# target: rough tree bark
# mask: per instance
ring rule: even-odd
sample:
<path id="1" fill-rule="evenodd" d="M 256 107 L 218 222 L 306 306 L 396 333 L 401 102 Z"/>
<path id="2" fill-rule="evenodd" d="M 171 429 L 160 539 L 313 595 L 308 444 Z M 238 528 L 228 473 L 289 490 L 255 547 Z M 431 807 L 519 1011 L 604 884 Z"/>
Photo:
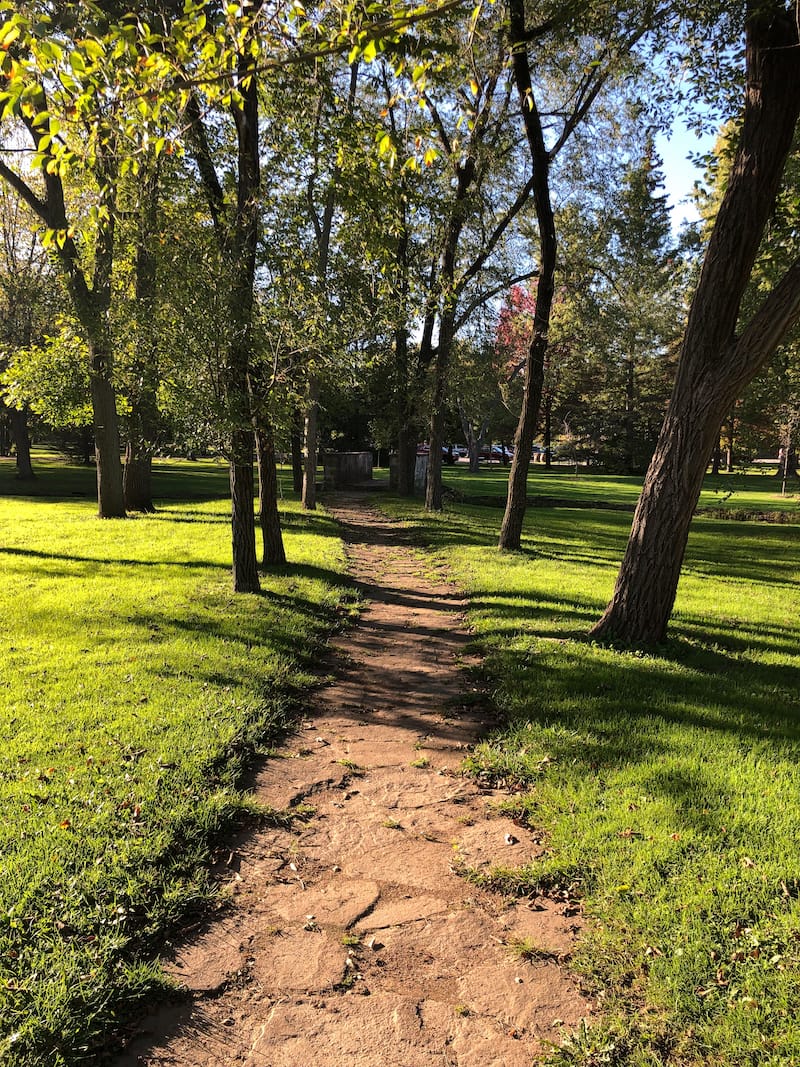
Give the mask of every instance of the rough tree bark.
<path id="1" fill-rule="evenodd" d="M 738 337 L 736 332 L 741 299 L 749 279 L 766 222 L 772 210 L 800 112 L 800 51 L 795 16 L 775 0 L 752 11 L 747 23 L 746 48 L 747 83 L 742 131 L 729 183 L 714 226 L 686 328 L 671 401 L 635 513 L 631 534 L 612 599 L 591 635 L 632 644 L 653 644 L 663 641 L 676 594 L 691 518 L 699 497 L 703 477 L 722 422 L 739 393 L 765 363 L 800 314 L 800 260 L 796 260 Z"/>

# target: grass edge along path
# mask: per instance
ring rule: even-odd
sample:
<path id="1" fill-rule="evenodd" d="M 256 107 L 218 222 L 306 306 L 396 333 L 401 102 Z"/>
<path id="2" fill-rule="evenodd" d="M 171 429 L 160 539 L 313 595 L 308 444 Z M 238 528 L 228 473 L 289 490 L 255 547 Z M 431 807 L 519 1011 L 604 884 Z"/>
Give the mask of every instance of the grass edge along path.
<path id="1" fill-rule="evenodd" d="M 509 809 L 545 835 L 546 855 L 527 869 L 493 871 L 491 884 L 512 894 L 577 893 L 593 922 L 572 963 L 597 998 L 601 1021 L 566 1040 L 551 1060 L 560 1067 L 713 1065 L 721 1067 L 781 1067 L 800 1062 L 800 856 L 796 847 L 800 829 L 800 541 L 793 527 L 699 519 L 693 529 L 670 638 L 666 647 L 646 653 L 602 647 L 584 636 L 611 592 L 630 521 L 628 516 L 589 510 L 542 511 L 528 517 L 522 553 L 500 554 L 495 548 L 499 518 L 493 509 L 455 505 L 442 515 L 426 515 L 416 506 L 390 499 L 384 506 L 417 528 L 418 540 L 445 560 L 470 598 L 469 617 L 485 659 L 486 683 L 506 724 L 480 745 L 468 762 L 469 772 L 518 791 Z"/>
<path id="2" fill-rule="evenodd" d="M 0 635 L 0 720 L 5 741 L 0 774 L 0 1062 L 18 1067 L 94 1064 L 130 1009 L 163 981 L 153 958 L 170 930 L 214 897 L 209 868 L 215 843 L 239 821 L 271 814 L 252 811 L 239 790 L 248 760 L 273 744 L 313 683 L 316 650 L 349 610 L 343 553 L 333 520 L 321 512 L 306 516 L 291 502 L 284 508 L 288 565 L 265 576 L 263 596 L 234 596 L 229 590 L 229 503 L 218 499 L 208 499 L 161 502 L 157 514 L 118 522 L 96 520 L 93 503 L 0 497 L 3 631 Z"/>

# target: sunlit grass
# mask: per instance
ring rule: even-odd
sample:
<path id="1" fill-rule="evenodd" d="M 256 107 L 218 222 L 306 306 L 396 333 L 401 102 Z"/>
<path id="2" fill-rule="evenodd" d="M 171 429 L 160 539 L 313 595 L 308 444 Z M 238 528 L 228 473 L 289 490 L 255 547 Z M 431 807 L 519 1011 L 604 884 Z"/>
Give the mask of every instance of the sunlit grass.
<path id="1" fill-rule="evenodd" d="M 323 514 L 305 517 L 294 503 L 285 505 L 287 566 L 263 578 L 263 596 L 234 596 L 230 590 L 230 535 L 224 471 L 191 469 L 187 484 L 173 466 L 177 500 L 160 500 L 156 515 L 100 522 L 91 502 L 0 497 L 0 555 L 4 579 L 0 593 L 0 715 L 4 744 L 0 759 L 0 1061 L 20 1066 L 98 1063 L 98 1044 L 110 1039 L 124 1006 L 158 981 L 153 952 L 173 921 L 209 892 L 205 863 L 216 836 L 247 809 L 237 789 L 249 757 L 275 740 L 311 683 L 318 644 L 336 623 L 344 597 L 343 557 L 333 522 Z"/>
<path id="2" fill-rule="evenodd" d="M 518 790 L 510 806 L 547 836 L 544 859 L 520 870 L 496 870 L 489 882 L 508 893 L 566 892 L 581 897 L 592 922 L 573 963 L 598 999 L 602 1019 L 556 1056 L 559 1064 L 774 1066 L 800 1063 L 800 851 L 800 534 L 796 527 L 697 519 L 694 524 L 669 639 L 664 649 L 646 654 L 595 645 L 585 635 L 611 594 L 631 516 L 607 511 L 533 509 L 528 515 L 522 552 L 502 555 L 494 549 L 500 517 L 496 509 L 460 506 L 434 517 L 395 501 L 391 508 L 418 527 L 419 537 L 445 559 L 471 597 L 470 620 L 486 656 L 486 686 L 507 723 L 477 749 L 469 764 L 471 773 Z"/>
<path id="3" fill-rule="evenodd" d="M 605 475 L 588 469 L 554 465 L 549 471 L 542 465 L 532 463 L 528 480 L 528 498 L 542 502 L 557 501 L 561 504 L 595 503 L 599 505 L 634 509 L 641 488 L 643 477 Z M 800 512 L 800 484 L 795 478 L 788 483 L 786 496 L 781 495 L 781 481 L 769 474 L 749 471 L 745 473 L 706 475 L 698 509 L 737 513 Z M 466 499 L 479 498 L 485 502 L 494 499 L 498 507 L 503 505 L 507 493 L 508 469 L 498 465 L 482 468 L 478 474 L 471 474 L 464 463 L 443 468 L 443 483 Z"/>

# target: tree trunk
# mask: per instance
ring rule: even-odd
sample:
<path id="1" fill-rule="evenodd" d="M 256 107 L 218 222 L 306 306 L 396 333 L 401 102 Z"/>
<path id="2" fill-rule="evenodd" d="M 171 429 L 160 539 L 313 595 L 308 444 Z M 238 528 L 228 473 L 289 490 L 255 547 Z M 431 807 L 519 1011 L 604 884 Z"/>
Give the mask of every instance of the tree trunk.
<path id="1" fill-rule="evenodd" d="M 146 451 L 137 455 L 135 449 L 134 443 L 129 440 L 126 450 L 126 456 L 123 477 L 123 483 L 126 510 L 152 514 L 155 510 L 152 498 L 152 456 L 150 452 Z"/>
<path id="2" fill-rule="evenodd" d="M 0 400 L 0 456 L 5 457 L 10 456 L 11 441 L 10 424 L 9 426 L 10 415 Z"/>
<path id="3" fill-rule="evenodd" d="M 514 456 L 510 472 L 506 507 L 500 531 L 499 548 L 506 550 L 520 549 L 521 536 L 527 502 L 527 481 L 531 459 L 532 448 L 544 380 L 544 358 L 547 342 L 546 337 L 537 335 L 531 345 L 526 363 L 522 407 L 514 442 Z"/>
<path id="4" fill-rule="evenodd" d="M 125 518 L 125 510 L 120 438 L 114 389 L 106 375 L 107 360 L 102 352 L 89 343 L 92 365 L 91 390 L 98 498 L 98 514 L 100 518 Z"/>
<path id="5" fill-rule="evenodd" d="M 256 593 L 260 591 L 255 545 L 254 495 L 253 462 L 254 436 L 251 430 L 237 429 L 233 431 L 230 464 L 231 512 L 232 520 L 233 587 L 235 592 Z"/>
<path id="6" fill-rule="evenodd" d="M 624 461 L 626 474 L 633 475 L 636 469 L 635 454 L 634 414 L 635 398 L 635 390 L 634 359 L 630 355 L 626 360 L 625 423 L 625 454 Z"/>
<path id="7" fill-rule="evenodd" d="M 733 473 L 735 460 L 734 448 L 735 442 L 735 414 L 733 410 L 729 414 L 727 421 L 727 426 L 725 456 L 725 468 L 727 473 Z"/>
<path id="8" fill-rule="evenodd" d="M 398 437 L 397 468 L 397 493 L 403 497 L 412 497 L 414 493 L 414 478 L 417 446 L 416 433 L 413 427 L 405 423 L 400 429 Z"/>
<path id="9" fill-rule="evenodd" d="M 441 511 L 443 504 L 442 469 L 442 451 L 445 417 L 445 398 L 453 333 L 454 309 L 447 308 L 442 316 L 434 372 L 434 395 L 429 434 L 429 449 L 425 506 L 427 511 Z"/>
<path id="10" fill-rule="evenodd" d="M 309 379 L 304 431 L 304 465 L 302 495 L 302 505 L 305 510 L 316 510 L 316 487 L 318 435 L 319 395 L 319 380 L 313 373 Z"/>
<path id="11" fill-rule="evenodd" d="M 404 323 L 395 330 L 394 358 L 397 387 L 397 413 L 399 423 L 397 461 L 397 494 L 407 498 L 414 496 L 414 480 L 417 440 L 414 425 L 415 407 L 413 402 L 411 383 L 409 379 L 408 331 Z M 404 227 L 398 249 L 398 260 L 401 282 L 402 313 L 406 314 L 407 288 L 407 234 Z"/>
<path id="12" fill-rule="evenodd" d="M 299 409 L 295 409 L 292 414 L 290 440 L 293 491 L 298 494 L 302 494 L 303 484 L 303 416 Z"/>
<path id="13" fill-rule="evenodd" d="M 721 452 L 719 436 L 712 452 L 712 469 L 711 471 L 712 475 L 719 475 L 721 467 Z"/>
<path id="14" fill-rule="evenodd" d="M 126 509 L 147 513 L 155 512 L 152 494 L 152 458 L 158 434 L 158 394 L 159 374 L 155 336 L 157 330 L 156 309 L 157 260 L 154 246 L 157 239 L 159 199 L 159 166 L 157 160 L 148 160 L 141 174 L 138 228 L 135 263 L 136 331 L 133 376 L 136 383 L 130 392 L 131 412 L 128 421 L 128 438 L 123 479 Z"/>
<path id="15" fill-rule="evenodd" d="M 542 396 L 550 316 L 554 294 L 557 245 L 554 217 L 549 190 L 549 156 L 545 146 L 541 122 L 533 93 L 525 30 L 524 0 L 509 0 L 509 21 L 514 77 L 522 112 L 526 136 L 533 165 L 533 191 L 540 246 L 540 265 L 531 341 L 526 360 L 523 402 L 515 437 L 515 452 L 509 479 L 507 501 L 498 544 L 501 550 L 519 550 L 527 500 L 527 482 L 533 442 Z"/>
<path id="16" fill-rule="evenodd" d="M 546 469 L 550 469 L 552 465 L 552 395 L 548 392 L 545 399 L 545 415 L 544 438 L 544 462 Z"/>
<path id="17" fill-rule="evenodd" d="M 8 413 L 15 450 L 17 471 L 16 476 L 19 480 L 32 480 L 36 478 L 31 461 L 31 444 L 27 425 L 28 413 L 26 408 L 19 410 L 10 407 Z"/>
<path id="18" fill-rule="evenodd" d="M 775 476 L 783 481 L 784 488 L 788 478 L 797 478 L 797 456 L 795 448 L 790 443 L 786 443 L 781 449 L 778 469 Z"/>
<path id="19" fill-rule="evenodd" d="M 800 261 L 796 261 L 768 296 L 737 339 L 735 334 L 741 298 L 749 279 L 763 230 L 775 201 L 800 110 L 800 60 L 795 19 L 777 2 L 769 12 L 762 7 L 747 23 L 747 89 L 742 132 L 729 183 L 714 226 L 686 328 L 672 398 L 635 513 L 631 534 L 612 599 L 591 635 L 632 644 L 651 644 L 663 641 L 674 602 L 691 519 L 721 422 L 739 393 L 765 363 L 800 314 Z"/>
<path id="20" fill-rule="evenodd" d="M 262 424 L 256 427 L 255 434 L 259 481 L 259 519 L 262 535 L 264 568 L 285 563 L 286 559 L 282 536 L 278 507 L 278 481 L 276 468 L 274 439 L 271 425 L 265 420 L 260 420 Z"/>

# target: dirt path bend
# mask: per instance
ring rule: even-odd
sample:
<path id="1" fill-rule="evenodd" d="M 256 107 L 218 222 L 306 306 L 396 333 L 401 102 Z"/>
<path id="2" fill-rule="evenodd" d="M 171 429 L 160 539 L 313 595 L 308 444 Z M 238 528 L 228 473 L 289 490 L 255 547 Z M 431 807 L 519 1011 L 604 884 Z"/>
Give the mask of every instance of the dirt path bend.
<path id="1" fill-rule="evenodd" d="M 168 969 L 188 991 L 185 999 L 148 1018 L 119 1066 L 378 1067 L 529 1067 L 564 1028 L 572 1029 L 591 1008 L 560 963 L 572 947 L 581 920 L 567 903 L 516 904 L 476 888 L 458 872 L 465 867 L 518 866 L 541 850 L 533 836 L 496 812 L 499 793 L 487 793 L 457 773 L 458 764 L 486 726 L 466 687 L 464 601 L 450 583 L 402 542 L 402 527 L 380 516 L 365 496 L 352 495 L 333 509 L 343 528 L 352 573 L 367 600 L 359 623 L 336 643 L 336 680 L 316 695 L 311 713 L 280 757 L 265 764 L 258 775 L 256 795 L 277 809 L 309 803 L 316 815 L 287 829 L 256 833 L 237 846 L 227 863 L 234 903 L 226 915 L 178 949 Z M 522 941 L 532 950 L 528 960 L 512 951 Z"/>

